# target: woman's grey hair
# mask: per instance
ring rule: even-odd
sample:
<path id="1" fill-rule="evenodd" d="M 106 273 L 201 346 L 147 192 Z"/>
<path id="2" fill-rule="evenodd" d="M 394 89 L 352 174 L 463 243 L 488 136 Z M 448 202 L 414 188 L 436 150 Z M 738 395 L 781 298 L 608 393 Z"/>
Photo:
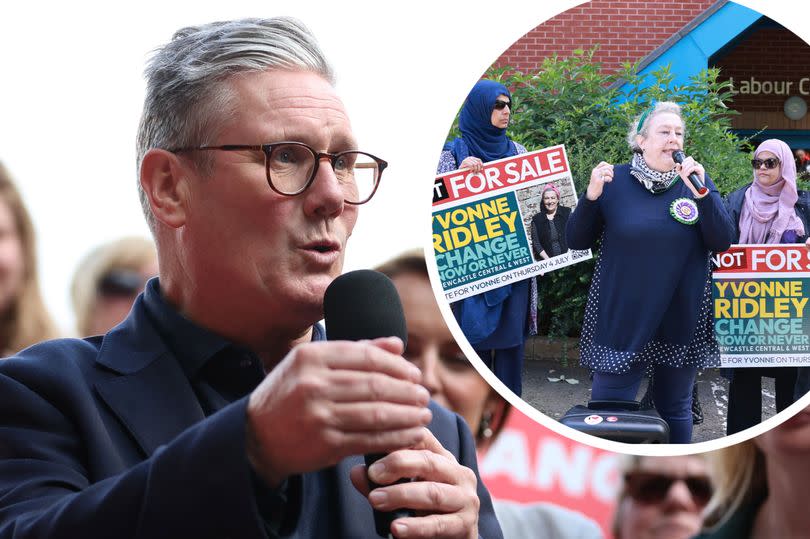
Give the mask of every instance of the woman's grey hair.
<path id="1" fill-rule="evenodd" d="M 225 119 L 234 112 L 233 92 L 226 81 L 235 74 L 273 69 L 310 71 L 318 74 L 334 85 L 334 73 L 311 32 L 298 20 L 287 16 L 265 19 L 253 18 L 212 23 L 184 28 L 176 32 L 169 43 L 155 51 L 145 70 L 146 95 L 137 138 L 137 168 L 139 172 L 144 155 L 152 148 L 170 149 L 210 144 L 214 142 Z M 154 217 L 139 181 L 138 186 L 141 203 L 147 222 L 154 233 Z M 210 169 L 210 157 L 196 156 L 195 162 L 202 173 Z"/>
<path id="2" fill-rule="evenodd" d="M 655 105 L 636 116 L 632 121 L 629 126 L 627 137 L 627 141 L 632 151 L 640 153 L 641 149 L 636 139 L 637 134 L 643 137 L 647 137 L 649 133 L 649 126 L 653 117 L 661 113 L 671 113 L 675 114 L 679 117 L 684 128 L 684 139 L 686 136 L 686 127 L 682 115 L 681 108 L 677 103 L 669 101 L 664 101 L 660 102 L 656 102 Z"/>

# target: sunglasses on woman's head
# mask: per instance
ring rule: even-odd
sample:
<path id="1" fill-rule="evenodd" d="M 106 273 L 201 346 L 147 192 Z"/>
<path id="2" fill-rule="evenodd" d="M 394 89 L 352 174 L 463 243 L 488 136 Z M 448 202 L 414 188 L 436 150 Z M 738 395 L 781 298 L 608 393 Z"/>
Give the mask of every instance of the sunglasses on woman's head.
<path id="1" fill-rule="evenodd" d="M 700 507 L 705 507 L 712 495 L 713 489 L 710 479 L 704 475 L 690 475 L 685 477 L 664 475 L 656 473 L 638 471 L 626 473 L 625 478 L 625 488 L 628 495 L 634 500 L 643 504 L 651 504 L 660 503 L 665 500 L 673 484 L 678 481 L 682 481 L 688 489 L 695 504 Z"/>
<path id="2" fill-rule="evenodd" d="M 508 101 L 496 100 L 494 105 L 494 109 L 497 110 L 501 110 L 508 106 L 509 106 L 511 110 L 511 102 Z"/>
<path id="3" fill-rule="evenodd" d="M 98 294 L 105 297 L 112 297 L 133 296 L 139 293 L 143 289 L 145 279 L 141 274 L 135 271 L 123 269 L 113 269 L 104 274 L 98 282 L 97 287 Z"/>
<path id="4" fill-rule="evenodd" d="M 754 169 L 758 169 L 764 164 L 766 169 L 772 169 L 779 165 L 780 163 L 779 159 L 775 158 L 769 158 L 764 160 L 760 159 L 752 159 L 751 163 Z"/>

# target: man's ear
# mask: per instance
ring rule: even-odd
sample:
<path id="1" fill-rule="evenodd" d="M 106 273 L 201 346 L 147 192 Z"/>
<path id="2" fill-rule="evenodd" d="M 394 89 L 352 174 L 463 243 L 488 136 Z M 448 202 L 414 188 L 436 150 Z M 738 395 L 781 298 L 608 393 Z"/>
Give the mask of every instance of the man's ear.
<path id="1" fill-rule="evenodd" d="M 177 155 L 161 149 L 151 149 L 143 157 L 140 172 L 140 183 L 149 201 L 152 213 L 156 220 L 172 228 L 178 228 L 185 225 L 188 194 L 188 170 L 183 165 Z"/>

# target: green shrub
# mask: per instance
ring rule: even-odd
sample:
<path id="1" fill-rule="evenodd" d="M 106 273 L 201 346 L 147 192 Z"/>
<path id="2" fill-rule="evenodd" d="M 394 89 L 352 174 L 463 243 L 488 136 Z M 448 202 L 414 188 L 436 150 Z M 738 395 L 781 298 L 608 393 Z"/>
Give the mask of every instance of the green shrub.
<path id="1" fill-rule="evenodd" d="M 751 180 L 750 158 L 752 150 L 748 141 L 730 132 L 732 110 L 726 107 L 733 97 L 728 82 L 718 82 L 719 69 L 706 69 L 684 85 L 674 85 L 672 74 L 667 66 L 650 74 L 652 84 L 643 87 L 644 80 L 635 74 L 637 66 L 627 64 L 616 74 L 602 74 L 600 64 L 593 61 L 594 51 L 577 51 L 569 58 L 547 57 L 537 72 L 524 74 L 507 67 L 491 69 L 485 77 L 503 82 L 511 90 L 514 112 L 508 133 L 511 138 L 532 150 L 558 144 L 565 145 L 577 192 L 581 194 L 587 186 L 591 170 L 602 160 L 615 164 L 628 162 L 631 155 L 626 139 L 630 122 L 654 101 L 671 100 L 681 104 L 687 129 L 686 152 L 701 163 L 724 195 Z M 578 336 L 594 263 L 589 261 L 555 271 L 540 278 L 538 304 L 540 333 L 552 336 Z M 458 136 L 457 125 L 453 125 L 449 139 Z"/>

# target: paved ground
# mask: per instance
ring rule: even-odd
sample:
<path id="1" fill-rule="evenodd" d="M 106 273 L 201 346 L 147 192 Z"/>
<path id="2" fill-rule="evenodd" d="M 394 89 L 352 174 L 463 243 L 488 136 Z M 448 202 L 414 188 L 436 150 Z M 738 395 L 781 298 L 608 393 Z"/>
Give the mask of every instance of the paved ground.
<path id="1" fill-rule="evenodd" d="M 545 339 L 537 338 L 527 343 L 527 359 L 524 363 L 523 397 L 525 401 L 549 416 L 558 419 L 573 405 L 586 403 L 590 397 L 590 382 L 587 370 L 579 367 L 575 350 L 561 348 L 557 343 L 549 344 Z M 709 369 L 699 373 L 698 380 L 699 398 L 704 412 L 704 423 L 694 426 L 693 441 L 698 442 L 710 440 L 725 436 L 725 425 L 728 397 L 728 381 L 720 376 L 716 369 Z M 763 378 L 763 420 L 775 414 L 773 378 Z M 579 384 L 570 384 L 563 381 L 551 382 L 548 378 L 561 378 L 561 374 L 567 379 L 577 380 Z M 559 358 L 567 356 L 568 367 Z M 643 385 L 638 397 L 643 396 Z"/>

